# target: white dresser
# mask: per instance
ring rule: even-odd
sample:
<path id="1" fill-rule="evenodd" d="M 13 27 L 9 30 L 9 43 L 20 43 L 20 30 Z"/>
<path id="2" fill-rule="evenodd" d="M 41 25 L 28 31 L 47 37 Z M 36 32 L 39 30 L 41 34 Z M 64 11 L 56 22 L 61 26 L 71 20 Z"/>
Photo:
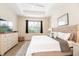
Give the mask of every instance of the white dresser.
<path id="1" fill-rule="evenodd" d="M 16 32 L 11 32 L 9 33 L 0 33 L 0 55 L 4 55 L 4 53 L 8 51 L 10 49 L 17 44 L 18 44 L 18 33 Z"/>

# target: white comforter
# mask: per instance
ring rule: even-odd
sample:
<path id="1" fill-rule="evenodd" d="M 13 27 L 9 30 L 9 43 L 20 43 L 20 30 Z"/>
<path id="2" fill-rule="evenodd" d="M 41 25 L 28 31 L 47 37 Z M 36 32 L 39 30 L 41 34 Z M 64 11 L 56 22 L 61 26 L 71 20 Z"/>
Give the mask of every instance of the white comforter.
<path id="1" fill-rule="evenodd" d="M 44 35 L 42 36 L 33 36 L 29 46 L 27 52 L 26 56 L 32 56 L 32 53 L 46 51 L 61 51 L 60 47 L 59 42 L 54 39 Z"/>

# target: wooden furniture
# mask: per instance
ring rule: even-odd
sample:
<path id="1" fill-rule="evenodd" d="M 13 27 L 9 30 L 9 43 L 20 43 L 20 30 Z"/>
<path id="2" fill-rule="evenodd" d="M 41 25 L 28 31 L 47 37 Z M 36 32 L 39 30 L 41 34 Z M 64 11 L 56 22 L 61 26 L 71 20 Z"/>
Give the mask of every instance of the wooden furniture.
<path id="1" fill-rule="evenodd" d="M 73 42 L 74 42 L 78 43 L 79 41 L 79 25 L 66 25 L 68 26 L 63 26 L 51 29 L 53 30 L 51 31 L 57 32 L 70 33 L 74 34 L 73 35 L 73 36 L 72 40 L 69 41 L 72 41 L 73 46 L 72 50 L 73 48 L 73 55 L 79 55 L 79 45 L 74 45 Z M 66 52 L 54 51 L 48 51 L 46 52 L 38 52 L 31 54 L 34 56 L 65 56 L 72 55 L 72 52 L 68 51 L 70 52 Z"/>
<path id="2" fill-rule="evenodd" d="M 18 36 L 17 32 L 8 32 L 6 33 L 0 33 L 0 55 L 4 55 L 4 53 L 8 51 L 10 49 L 17 44 L 18 44 Z"/>
<path id="3" fill-rule="evenodd" d="M 32 56 L 72 56 L 72 51 L 66 52 L 54 51 L 48 51 L 44 52 L 41 52 L 33 53 Z"/>
<path id="4" fill-rule="evenodd" d="M 79 43 L 73 43 L 73 56 L 79 56 Z"/>
<path id="5" fill-rule="evenodd" d="M 68 26 L 63 26 L 51 29 L 56 32 L 61 32 L 72 33 L 73 35 L 73 39 L 70 41 L 79 42 L 79 25 L 66 25 Z"/>
<path id="6" fill-rule="evenodd" d="M 24 37 L 18 37 L 18 41 L 21 42 L 25 40 Z"/>

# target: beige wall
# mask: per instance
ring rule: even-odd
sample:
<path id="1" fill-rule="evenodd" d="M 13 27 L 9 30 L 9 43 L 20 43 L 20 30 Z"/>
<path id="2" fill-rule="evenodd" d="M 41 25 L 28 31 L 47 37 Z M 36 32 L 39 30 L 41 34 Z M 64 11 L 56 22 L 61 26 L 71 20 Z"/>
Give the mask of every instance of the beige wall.
<path id="1" fill-rule="evenodd" d="M 5 19 L 3 20 L 7 20 L 13 22 L 13 29 L 14 31 L 18 31 L 19 32 L 19 36 L 24 36 L 26 40 L 27 38 L 28 40 L 31 39 L 32 36 L 35 35 L 42 35 L 39 33 L 30 33 L 26 34 L 25 31 L 26 26 L 24 25 L 26 25 L 25 20 L 30 19 L 31 20 L 33 18 L 28 18 L 30 17 L 26 18 L 28 17 L 18 16 L 7 6 L 5 5 L 7 4 L 0 4 L 0 18 Z M 44 21 L 43 19 L 43 29 L 44 33 L 42 34 L 47 34 L 49 25 L 48 22 L 49 24 L 47 17 Z M 17 21 L 17 19 L 18 19 L 18 20 Z M 40 19 L 39 18 L 39 20 L 40 20 Z M 41 18 L 41 20 L 42 20 L 42 19 Z"/>
<path id="2" fill-rule="evenodd" d="M 13 22 L 13 30 L 16 31 L 17 31 L 17 18 L 16 14 L 12 11 L 11 12 L 11 8 L 10 10 L 5 4 L 0 4 L 0 18 L 5 19 L 3 20 L 7 20 Z"/>
<path id="3" fill-rule="evenodd" d="M 23 17 L 24 16 L 19 16 L 18 19 L 18 26 L 19 36 L 24 36 L 26 40 L 31 40 L 31 37 L 34 35 L 41 35 L 41 33 L 25 33 L 26 29 L 26 21 L 24 20 L 33 20 L 33 18 Z M 49 20 L 47 19 L 41 20 L 43 19 L 38 19 L 43 21 L 43 31 L 44 33 L 42 34 L 47 34 L 49 26 Z M 34 18 L 34 20 L 35 20 L 35 19 Z"/>
<path id="4" fill-rule="evenodd" d="M 79 24 L 79 4 L 62 4 L 59 6 L 58 7 L 56 10 L 53 11 L 56 13 L 53 13 L 50 21 L 51 25 L 50 23 L 50 27 L 57 27 L 57 18 L 61 16 L 66 13 L 70 14 L 69 15 L 69 25 L 72 25 Z"/>

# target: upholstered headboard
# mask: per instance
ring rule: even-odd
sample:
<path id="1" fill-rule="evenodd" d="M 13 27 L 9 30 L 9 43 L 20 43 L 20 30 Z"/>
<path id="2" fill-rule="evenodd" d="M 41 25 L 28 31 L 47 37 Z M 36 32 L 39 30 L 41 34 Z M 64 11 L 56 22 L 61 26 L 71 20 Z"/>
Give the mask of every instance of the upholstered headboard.
<path id="1" fill-rule="evenodd" d="M 77 25 L 70 25 L 66 26 L 63 26 L 51 29 L 56 32 L 60 32 L 71 33 L 73 34 L 73 38 L 72 41 L 76 42 L 77 40 Z"/>

